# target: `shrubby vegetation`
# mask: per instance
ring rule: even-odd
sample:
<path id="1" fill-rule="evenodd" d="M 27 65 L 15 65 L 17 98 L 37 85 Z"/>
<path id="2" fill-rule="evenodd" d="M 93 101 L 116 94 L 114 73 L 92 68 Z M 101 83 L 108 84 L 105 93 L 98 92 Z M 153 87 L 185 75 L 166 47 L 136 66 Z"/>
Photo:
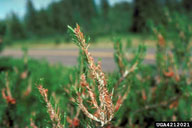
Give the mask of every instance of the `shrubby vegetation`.
<path id="1" fill-rule="evenodd" d="M 78 25 L 75 29 L 69 27 L 74 41 L 80 47 L 79 51 L 78 66 L 71 68 L 67 68 L 60 65 L 50 65 L 46 62 L 38 62 L 27 57 L 27 50 L 24 49 L 24 55 L 22 59 L 1 58 L 0 69 L 1 91 L 2 95 L 0 99 L 2 103 L 0 110 L 0 126 L 9 127 L 49 127 L 61 128 L 62 127 L 136 127 L 154 127 L 154 122 L 158 120 L 171 121 L 181 120 L 186 121 L 191 120 L 192 114 L 190 103 L 192 105 L 191 96 L 192 85 L 191 70 L 191 51 L 190 39 L 192 32 L 191 26 L 186 19 L 188 17 L 181 16 L 176 13 L 169 13 L 167 10 L 166 17 L 168 27 L 166 29 L 161 25 L 157 25 L 152 21 L 150 25 L 156 39 L 156 57 L 154 65 L 147 65 L 142 63 L 145 54 L 145 47 L 141 46 L 138 48 L 138 52 L 134 53 L 134 58 L 130 60 L 127 59 L 127 48 L 131 49 L 130 41 L 125 47 L 119 38 L 114 38 L 114 58 L 119 71 L 112 73 L 103 73 L 100 62 L 95 64 L 91 55 L 88 51 L 88 46 L 89 38 L 83 35 L 82 31 Z M 171 34 L 166 32 L 168 28 Z"/>
<path id="2" fill-rule="evenodd" d="M 67 29 L 65 25 L 69 22 L 73 25 L 78 20 L 83 27 L 83 30 L 77 25 L 75 29 L 68 27 L 71 33 L 73 41 L 79 46 L 79 51 L 78 64 L 74 67 L 64 67 L 61 65 L 51 65 L 45 61 L 40 62 L 32 59 L 27 56 L 27 49 L 23 49 L 23 57 L 20 59 L 15 59 L 3 57 L 0 58 L 0 86 L 1 94 L 0 99 L 1 103 L 0 108 L 0 127 L 30 127 L 34 128 L 41 127 L 53 127 L 57 128 L 66 127 L 106 127 L 110 128 L 129 127 L 138 127 L 153 128 L 155 121 L 191 121 L 192 113 L 191 109 L 192 99 L 192 76 L 191 43 L 192 27 L 190 17 L 191 14 L 185 12 L 191 9 L 191 4 L 186 0 L 176 2 L 166 1 L 156 1 L 155 8 L 156 13 L 148 10 L 152 5 L 146 0 L 135 0 L 133 5 L 129 3 L 123 4 L 117 4 L 111 7 L 106 0 L 103 0 L 100 7 L 96 6 L 92 0 L 88 1 L 89 7 L 88 9 L 82 0 L 65 0 L 53 3 L 46 9 L 36 11 L 30 1 L 27 2 L 28 10 L 25 19 L 21 20 L 14 14 L 3 22 L 0 22 L 0 48 L 4 47 L 2 38 L 8 41 L 26 38 L 36 38 L 44 36 L 61 34 L 66 33 Z M 129 31 L 138 32 L 147 32 L 154 35 L 156 46 L 156 57 L 153 65 L 148 65 L 143 62 L 146 48 L 142 45 L 138 47 L 138 51 L 133 53 L 133 57 L 131 60 L 127 54 L 132 47 L 130 40 L 124 45 L 118 37 L 114 37 L 114 59 L 119 70 L 112 73 L 104 73 L 102 70 L 102 62 L 95 63 L 91 55 L 88 50 L 90 37 L 84 36 L 83 31 L 95 35 L 100 35 L 108 34 L 112 31 L 125 33 Z M 124 13 L 118 10 L 131 10 Z M 147 7 L 140 7 L 144 2 Z M 161 8 L 164 4 L 168 8 Z M 79 11 L 82 6 L 84 10 Z M 129 22 L 131 16 L 132 22 Z"/>

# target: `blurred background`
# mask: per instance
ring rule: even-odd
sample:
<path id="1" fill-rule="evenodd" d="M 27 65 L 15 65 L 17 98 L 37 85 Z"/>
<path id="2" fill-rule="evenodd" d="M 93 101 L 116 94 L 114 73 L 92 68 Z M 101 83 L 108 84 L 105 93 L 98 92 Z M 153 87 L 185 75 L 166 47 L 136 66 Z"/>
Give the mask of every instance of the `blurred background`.
<path id="1" fill-rule="evenodd" d="M 81 25 L 85 32 L 94 37 L 109 35 L 113 33 L 124 34 L 131 32 L 136 33 L 149 32 L 149 29 L 147 25 L 147 21 L 151 20 L 158 24 L 162 23 L 166 24 L 163 10 L 166 8 L 184 15 L 190 15 L 192 6 L 192 3 L 188 0 L 150 0 L 152 1 L 144 0 L 77 0 L 13 0 L 1 0 L 0 3 L 1 7 L 0 18 L 0 34 L 1 38 L 9 38 L 10 44 L 15 42 L 16 40 L 20 40 L 38 38 L 55 37 L 63 39 L 63 35 L 67 33 L 67 25 L 73 25 L 77 23 Z"/>
<path id="2" fill-rule="evenodd" d="M 151 24 L 156 25 L 168 26 L 166 15 L 166 10 L 191 18 L 192 3 L 188 0 L 113 0 L 1 0 L 0 3 L 1 8 L 0 11 L 0 49 L 2 50 L 6 45 L 6 50 L 0 55 L 20 56 L 19 50 L 23 47 L 37 49 L 45 49 L 45 48 L 54 50 L 67 48 L 72 50 L 67 51 L 64 53 L 60 51 L 55 53 L 56 54 L 68 56 L 76 56 L 69 53 L 75 53 L 73 45 L 71 45 L 70 37 L 67 32 L 67 25 L 75 26 L 76 22 L 80 25 L 84 32 L 91 37 L 91 41 L 96 49 L 95 56 L 102 57 L 101 54 L 107 57 L 113 56 L 112 50 L 113 46 L 112 41 L 113 37 L 119 37 L 127 42 L 132 41 L 135 46 L 140 43 L 144 43 L 151 46 L 155 45 L 155 44 L 151 37 L 152 28 L 151 30 Z M 33 55 L 38 51 L 31 51 L 31 56 L 38 58 L 41 56 L 46 58 L 51 62 L 61 62 L 67 65 L 74 64 L 76 59 L 72 60 L 68 58 L 62 60 L 57 56 L 53 58 L 47 57 L 51 51 L 47 51 L 39 50 L 39 55 Z M 107 69 L 108 72 L 115 68 L 113 60 L 106 62 L 108 64 L 112 63 L 112 69 Z M 108 48 L 108 52 L 106 53 L 107 50 L 103 50 L 100 48 Z M 154 50 L 150 50 L 150 54 L 154 52 Z"/>

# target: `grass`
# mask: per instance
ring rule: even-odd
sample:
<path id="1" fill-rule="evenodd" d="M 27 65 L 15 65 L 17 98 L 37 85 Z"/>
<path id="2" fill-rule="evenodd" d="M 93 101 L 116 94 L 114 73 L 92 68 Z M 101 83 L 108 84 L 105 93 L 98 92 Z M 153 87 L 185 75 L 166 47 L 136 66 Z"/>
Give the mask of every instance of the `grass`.
<path id="1" fill-rule="evenodd" d="M 57 36 L 59 37 L 53 37 L 30 39 L 21 40 L 13 41 L 12 44 L 6 47 L 8 49 L 20 49 L 23 47 L 25 47 L 29 49 L 34 49 L 32 48 L 39 49 L 64 49 L 73 48 L 77 48 L 73 43 L 72 41 L 67 41 L 61 36 Z M 98 39 L 92 40 L 90 41 L 91 47 L 89 48 L 113 48 L 113 38 L 116 37 L 121 38 L 123 43 L 125 44 L 129 41 L 131 41 L 133 46 L 137 48 L 140 43 L 141 42 L 147 45 L 147 47 L 155 47 L 155 41 L 153 37 L 141 35 L 131 34 L 122 35 L 122 34 L 120 35 L 107 35 L 96 38 Z"/>

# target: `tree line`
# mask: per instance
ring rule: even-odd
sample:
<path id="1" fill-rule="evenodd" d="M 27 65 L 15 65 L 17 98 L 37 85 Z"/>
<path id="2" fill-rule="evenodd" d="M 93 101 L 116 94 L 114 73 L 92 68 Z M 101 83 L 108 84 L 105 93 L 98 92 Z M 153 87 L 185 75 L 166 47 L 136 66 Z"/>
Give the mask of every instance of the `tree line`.
<path id="1" fill-rule="evenodd" d="M 157 24 L 166 24 L 164 17 L 165 14 L 163 10 L 165 6 L 172 11 L 180 12 L 188 15 L 192 9 L 192 3 L 188 0 L 134 0 L 131 2 L 125 2 L 117 3 L 111 7 L 108 0 L 101 0 L 99 5 L 96 4 L 94 0 L 63 0 L 52 2 L 48 7 L 36 10 L 31 0 L 27 0 L 26 7 L 26 15 L 22 18 L 18 18 L 17 14 L 13 12 L 5 19 L 0 21 L 0 37 L 6 38 L 10 40 L 16 40 L 28 38 L 38 37 L 42 37 L 58 35 L 64 35 L 67 31 L 67 25 L 71 25 L 74 26 L 77 22 L 81 25 L 85 32 L 94 37 L 107 34 L 132 32 L 139 33 L 149 31 L 148 25 L 148 21 L 150 20 Z"/>

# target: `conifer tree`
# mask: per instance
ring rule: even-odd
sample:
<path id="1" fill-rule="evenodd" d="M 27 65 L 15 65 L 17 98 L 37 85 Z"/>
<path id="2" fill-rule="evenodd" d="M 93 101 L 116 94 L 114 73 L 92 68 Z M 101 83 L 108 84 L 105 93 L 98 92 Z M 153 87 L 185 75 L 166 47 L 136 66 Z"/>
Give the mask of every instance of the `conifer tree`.
<path id="1" fill-rule="evenodd" d="M 25 36 L 24 28 L 21 22 L 18 17 L 15 13 L 12 13 L 10 17 L 7 19 L 8 23 L 7 25 L 6 36 L 7 36 L 12 39 L 21 39 L 25 38 L 26 34 Z"/>
<path id="2" fill-rule="evenodd" d="M 132 22 L 131 31 L 134 32 L 140 32 L 144 31 L 147 27 L 147 22 L 148 20 L 152 20 L 156 22 L 160 22 L 162 17 L 162 11 L 160 11 L 161 7 L 160 0 L 150 0 L 152 1 L 146 0 L 135 0 L 133 1 L 134 3 L 133 14 L 132 18 Z"/>
<path id="3" fill-rule="evenodd" d="M 31 34 L 34 34 L 38 31 L 39 27 L 38 29 L 39 25 L 38 27 L 37 13 L 35 9 L 31 0 L 27 0 L 26 8 L 26 12 L 25 19 L 26 27 L 27 31 Z"/>
<path id="4" fill-rule="evenodd" d="M 102 14 L 104 17 L 105 19 L 107 17 L 110 7 L 109 2 L 108 4 L 108 0 L 101 0 L 101 6 Z"/>

